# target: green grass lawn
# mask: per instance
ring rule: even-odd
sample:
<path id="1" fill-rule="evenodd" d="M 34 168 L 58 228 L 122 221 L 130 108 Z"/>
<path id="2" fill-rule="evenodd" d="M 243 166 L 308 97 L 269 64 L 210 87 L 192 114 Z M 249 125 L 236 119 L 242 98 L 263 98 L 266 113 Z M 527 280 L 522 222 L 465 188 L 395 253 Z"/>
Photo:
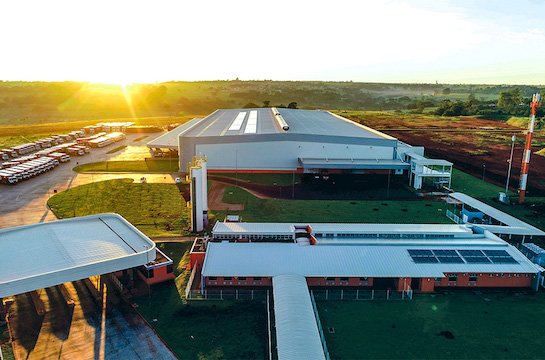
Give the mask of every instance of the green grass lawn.
<path id="1" fill-rule="evenodd" d="M 106 154 L 110 154 L 115 153 L 124 149 L 128 146 L 127 145 L 123 145 L 118 147 L 117 147 L 108 151 L 107 153 L 106 151 Z"/>
<path id="2" fill-rule="evenodd" d="M 187 233 L 189 211 L 175 184 L 147 184 L 133 183 L 133 179 L 118 179 L 93 183 L 76 187 L 55 195 L 48 201 L 48 205 L 58 218 L 66 218 L 101 213 L 118 213 L 150 237 L 159 236 L 173 236 Z"/>
<path id="3" fill-rule="evenodd" d="M 74 168 L 73 170 L 79 173 L 94 172 L 141 172 L 145 173 L 150 172 L 178 172 L 179 168 L 177 159 L 149 159 L 145 160 L 112 161 L 97 162 L 79 165 Z"/>
<path id="4" fill-rule="evenodd" d="M 510 293 L 485 293 L 478 295 L 471 293 L 451 293 L 447 295 L 416 295 L 412 301 L 394 301 L 344 302 L 332 301 L 318 302 L 319 313 L 330 354 L 333 359 L 536 359 L 543 358 L 541 346 L 545 340 L 545 334 L 542 330 L 542 325 L 545 320 L 544 293 L 533 295 Z M 454 335 L 454 339 L 448 339 L 439 333 L 448 331 Z M 328 333 L 328 327 L 334 327 L 335 334 Z"/>
<path id="5" fill-rule="evenodd" d="M 285 186 L 292 185 L 295 180 L 295 184 L 296 183 L 300 182 L 300 175 L 296 174 L 295 175 L 291 174 L 275 173 L 255 173 L 257 174 L 249 173 L 227 173 L 215 174 L 211 173 L 210 176 L 218 177 L 222 177 L 234 179 L 238 178 L 242 182 L 240 183 L 249 182 L 259 184 L 272 185 Z"/>
<path id="6" fill-rule="evenodd" d="M 416 200 L 412 201 L 399 201 L 395 200 L 381 201 L 363 201 L 356 200 L 352 201 L 338 200 L 292 200 L 270 199 L 259 199 L 242 189 L 235 187 L 226 187 L 223 201 L 229 203 L 241 203 L 245 204 L 245 210 L 238 212 L 245 221 L 276 222 L 353 222 L 386 223 L 452 223 L 445 215 L 445 204 L 441 202 Z M 221 220 L 225 212 L 214 211 L 215 215 Z M 237 213 L 235 210 L 228 213 Z"/>
<path id="7" fill-rule="evenodd" d="M 451 186 L 455 191 L 464 193 L 470 196 L 481 199 L 494 197 L 498 197 L 499 192 L 505 192 L 505 188 L 503 188 L 485 181 L 480 178 L 471 175 L 457 169 L 453 169 Z M 513 196 L 516 194 L 510 191 L 509 195 Z"/>
<path id="8" fill-rule="evenodd" d="M 265 305 L 261 302 L 201 301 L 186 302 L 181 298 L 189 273 L 186 269 L 189 258 L 189 251 L 192 243 L 170 243 L 158 244 L 159 248 L 169 256 L 177 265 L 174 270 L 177 277 L 175 282 L 166 282 L 152 287 L 151 295 L 135 299 L 138 306 L 138 310 L 147 320 L 174 351 L 179 358 L 186 359 L 253 359 L 266 357 L 267 322 Z"/>

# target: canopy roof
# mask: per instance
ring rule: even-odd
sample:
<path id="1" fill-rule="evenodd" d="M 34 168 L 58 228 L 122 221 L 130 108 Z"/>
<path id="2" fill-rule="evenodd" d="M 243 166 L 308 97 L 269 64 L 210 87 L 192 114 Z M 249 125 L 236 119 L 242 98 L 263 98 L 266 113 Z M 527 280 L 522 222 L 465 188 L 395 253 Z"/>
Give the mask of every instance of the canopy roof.
<path id="1" fill-rule="evenodd" d="M 502 223 L 507 226 L 479 224 L 478 226 L 495 233 L 504 234 L 538 236 L 545 236 L 545 232 L 504 212 L 463 193 L 456 192 L 448 195 L 450 197 L 459 201 L 473 208 L 478 210 Z"/>
<path id="2" fill-rule="evenodd" d="M 121 216 L 116 214 L 102 214 L 83 217 L 4 229 L 0 229 L 0 298 L 60 284 L 65 282 L 78 280 L 99 274 L 103 274 L 143 265 L 155 260 L 155 244 Z"/>

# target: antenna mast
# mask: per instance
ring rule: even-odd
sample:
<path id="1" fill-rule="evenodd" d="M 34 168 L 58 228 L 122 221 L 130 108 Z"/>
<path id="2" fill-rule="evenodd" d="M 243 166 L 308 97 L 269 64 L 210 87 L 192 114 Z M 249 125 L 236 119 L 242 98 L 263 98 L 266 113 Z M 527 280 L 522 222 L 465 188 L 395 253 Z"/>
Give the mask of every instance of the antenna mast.
<path id="1" fill-rule="evenodd" d="M 525 198 L 527 185 L 527 181 L 529 166 L 530 159 L 531 155 L 532 139 L 534 129 L 536 112 L 540 105 L 540 94 L 536 92 L 533 96 L 531 104 L 530 103 L 531 111 L 529 125 L 526 137 L 526 141 L 522 160 L 522 164 L 520 177 L 519 194 L 519 204 L 523 204 L 525 202 Z"/>

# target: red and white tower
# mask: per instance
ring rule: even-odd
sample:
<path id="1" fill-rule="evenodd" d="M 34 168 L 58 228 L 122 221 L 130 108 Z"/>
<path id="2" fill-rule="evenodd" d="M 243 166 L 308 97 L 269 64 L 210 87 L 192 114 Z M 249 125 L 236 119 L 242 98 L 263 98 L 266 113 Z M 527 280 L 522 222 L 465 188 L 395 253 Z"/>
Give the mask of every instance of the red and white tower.
<path id="1" fill-rule="evenodd" d="M 534 129 L 535 119 L 536 112 L 540 105 L 540 94 L 537 93 L 533 95 L 532 103 L 530 104 L 531 110 L 529 125 L 526 137 L 526 141 L 522 160 L 522 164 L 520 177 L 519 194 L 519 204 L 523 204 L 525 201 L 525 197 L 527 185 L 527 181 L 529 166 L 530 159 L 531 155 L 532 139 Z"/>

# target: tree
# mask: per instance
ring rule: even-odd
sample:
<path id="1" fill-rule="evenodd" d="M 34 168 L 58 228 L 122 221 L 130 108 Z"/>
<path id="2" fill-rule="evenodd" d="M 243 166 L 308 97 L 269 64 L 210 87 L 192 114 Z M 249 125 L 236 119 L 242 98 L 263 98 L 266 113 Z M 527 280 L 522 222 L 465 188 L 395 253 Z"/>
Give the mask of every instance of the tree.
<path id="1" fill-rule="evenodd" d="M 451 93 L 451 89 L 449 88 L 445 88 L 442 90 L 442 94 L 445 95 L 449 95 Z"/>
<path id="2" fill-rule="evenodd" d="M 263 107 L 266 108 L 270 107 L 270 100 L 265 100 L 267 101 L 263 101 Z"/>
<path id="3" fill-rule="evenodd" d="M 498 107 L 503 110 L 509 113 L 513 113 L 522 101 L 520 89 L 516 88 L 511 90 L 501 92 L 499 98 L 498 103 Z"/>
<path id="4" fill-rule="evenodd" d="M 243 106 L 243 108 L 258 108 L 260 107 L 256 104 L 251 102 Z"/>
<path id="5" fill-rule="evenodd" d="M 297 102 L 290 102 L 287 107 L 291 109 L 297 109 L 298 107 L 298 106 Z"/>

